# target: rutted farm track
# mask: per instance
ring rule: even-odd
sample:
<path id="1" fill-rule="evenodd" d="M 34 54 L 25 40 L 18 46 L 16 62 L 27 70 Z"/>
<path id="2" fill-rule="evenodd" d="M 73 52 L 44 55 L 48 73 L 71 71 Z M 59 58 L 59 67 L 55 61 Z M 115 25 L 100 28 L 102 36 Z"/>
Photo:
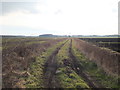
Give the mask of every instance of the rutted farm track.
<path id="1" fill-rule="evenodd" d="M 73 54 L 72 51 L 72 39 L 70 39 L 68 40 L 57 48 L 52 54 L 51 57 L 50 55 L 44 66 L 44 84 L 46 88 L 60 88 L 62 87 L 59 82 L 59 79 L 55 77 L 57 77 L 56 71 L 57 73 L 57 70 L 59 67 L 60 66 L 56 58 L 56 55 L 59 54 L 60 49 L 66 44 L 69 43 L 68 50 L 68 56 L 70 59 L 70 61 L 66 60 L 66 59 L 63 61 L 65 66 L 68 66 L 66 65 L 70 66 L 71 69 L 79 76 L 83 78 L 83 79 L 87 84 L 90 88 L 101 88 L 101 85 L 97 85 L 97 83 L 94 83 L 93 80 L 90 79 L 89 76 L 88 76 L 84 73 L 82 65 L 81 65 Z M 70 65 L 67 64 L 71 63 L 70 64 Z"/>
<path id="2" fill-rule="evenodd" d="M 57 68 L 58 67 L 57 62 L 55 57 L 63 45 L 69 41 L 67 40 L 66 42 L 61 45 L 57 48 L 56 49 L 52 54 L 51 57 L 50 55 L 44 66 L 45 68 L 44 69 L 45 83 L 45 87 L 50 88 L 56 88 L 57 87 L 58 89 L 59 85 L 58 82 L 55 82 L 54 78 L 55 80 L 54 76 L 56 72 Z"/>

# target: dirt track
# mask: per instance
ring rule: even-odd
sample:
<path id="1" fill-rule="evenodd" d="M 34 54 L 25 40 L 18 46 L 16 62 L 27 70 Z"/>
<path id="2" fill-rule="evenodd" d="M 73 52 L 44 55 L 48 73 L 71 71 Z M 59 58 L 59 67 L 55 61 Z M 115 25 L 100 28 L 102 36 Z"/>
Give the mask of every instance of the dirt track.
<path id="1" fill-rule="evenodd" d="M 67 43 L 67 41 L 55 50 L 46 62 L 44 68 L 45 66 L 44 71 L 44 76 L 45 82 L 44 84 L 46 88 L 61 88 L 60 83 L 59 85 L 59 81 L 56 77 L 55 74 L 59 65 L 58 64 L 56 58 L 55 58 L 59 51 L 65 43 Z M 91 79 L 92 78 L 88 76 L 83 70 L 83 69 L 82 65 L 81 65 L 73 54 L 72 51 L 72 39 L 71 39 L 69 47 L 68 47 L 69 49 L 68 54 L 69 52 L 69 56 L 71 59 L 71 65 L 70 65 L 73 70 L 80 76 L 81 76 L 88 85 L 90 88 L 101 88 L 101 85 L 98 84 L 94 82 L 96 80 L 92 81 Z"/>
<path id="2" fill-rule="evenodd" d="M 45 83 L 44 84 L 46 88 L 56 88 L 60 87 L 59 83 L 57 82 L 57 78 L 55 78 L 55 74 L 58 67 L 57 61 L 55 57 L 61 48 L 66 42 L 67 44 L 68 39 L 67 41 L 58 47 L 51 55 L 46 62 L 44 66 L 45 67 L 44 70 L 44 78 L 45 76 L 44 80 L 45 78 Z"/>

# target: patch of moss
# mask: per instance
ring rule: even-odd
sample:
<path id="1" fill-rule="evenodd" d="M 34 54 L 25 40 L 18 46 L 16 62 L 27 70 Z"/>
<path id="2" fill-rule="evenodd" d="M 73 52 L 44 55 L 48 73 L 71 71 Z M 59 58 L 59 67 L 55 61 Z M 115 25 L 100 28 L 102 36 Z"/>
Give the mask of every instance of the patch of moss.
<path id="1" fill-rule="evenodd" d="M 70 66 L 71 65 L 68 65 L 69 62 L 71 62 L 71 59 L 68 54 L 69 54 L 68 50 L 69 52 L 70 41 L 70 39 L 60 50 L 56 57 L 59 65 L 61 66 L 58 68 L 58 70 L 60 73 L 55 76 L 59 79 L 61 87 L 64 88 L 79 88 L 77 86 L 79 82 L 80 88 L 89 88 L 89 87 L 83 79 L 79 76 L 78 75 Z M 64 64 L 64 60 L 68 61 L 67 63 L 66 61 L 67 65 Z"/>
<path id="2" fill-rule="evenodd" d="M 62 73 L 56 76 L 58 77 L 60 81 L 61 87 L 66 88 L 79 88 L 77 87 L 78 85 L 79 82 L 79 87 L 82 88 L 89 88 L 89 87 L 83 79 L 79 76 L 71 69 L 71 73 L 68 73 L 67 71 L 67 67 L 64 67 L 60 70 L 66 70 L 63 72 L 61 71 Z M 70 68 L 70 67 L 69 66 L 69 68 Z"/>

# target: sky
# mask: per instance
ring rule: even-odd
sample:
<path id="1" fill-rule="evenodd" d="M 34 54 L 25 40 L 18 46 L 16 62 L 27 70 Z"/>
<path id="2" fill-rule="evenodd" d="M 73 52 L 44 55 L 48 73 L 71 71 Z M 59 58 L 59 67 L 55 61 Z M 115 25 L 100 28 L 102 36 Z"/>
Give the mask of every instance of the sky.
<path id="1" fill-rule="evenodd" d="M 118 4 L 119 0 L 1 0 L 0 3 L 0 12 L 1 10 L 0 17 L 0 34 L 3 35 L 29 35 L 33 36 L 36 35 L 46 34 L 65 35 L 105 35 L 118 34 Z"/>

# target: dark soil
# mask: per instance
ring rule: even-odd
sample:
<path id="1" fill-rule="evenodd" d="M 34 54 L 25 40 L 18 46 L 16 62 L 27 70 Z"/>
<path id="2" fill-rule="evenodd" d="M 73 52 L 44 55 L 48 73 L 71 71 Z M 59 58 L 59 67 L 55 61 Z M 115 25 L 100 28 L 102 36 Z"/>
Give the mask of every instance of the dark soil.
<path id="1" fill-rule="evenodd" d="M 51 55 L 51 57 L 50 55 L 44 66 L 45 67 L 44 70 L 44 75 L 45 83 L 44 84 L 45 88 L 60 88 L 60 86 L 59 82 L 55 76 L 55 74 L 57 70 L 58 66 L 56 58 L 55 58 L 61 48 L 67 41 L 66 42 L 59 46 Z"/>
<path id="2" fill-rule="evenodd" d="M 119 45 L 120 47 L 119 41 L 120 43 L 120 38 L 80 38 L 80 39 L 88 42 L 96 45 L 100 47 L 103 47 L 108 48 L 114 51 L 116 51 L 120 53 L 120 49 Z M 117 43 L 112 43 L 112 42 L 116 42 Z M 99 42 L 103 42 L 103 43 L 101 43 Z M 104 43 L 104 42 L 108 42 L 106 43 Z"/>

